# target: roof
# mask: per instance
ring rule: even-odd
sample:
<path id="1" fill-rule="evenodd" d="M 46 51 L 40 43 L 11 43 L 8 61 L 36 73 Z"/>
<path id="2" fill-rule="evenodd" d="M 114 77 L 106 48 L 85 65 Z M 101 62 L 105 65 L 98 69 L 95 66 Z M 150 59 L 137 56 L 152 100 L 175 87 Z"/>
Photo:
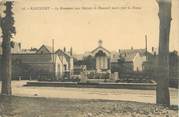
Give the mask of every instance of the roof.
<path id="1" fill-rule="evenodd" d="M 34 53 L 32 54 L 26 54 L 28 53 L 22 54 L 23 53 L 19 54 L 12 54 L 14 60 L 18 60 L 19 59 L 20 60 L 24 63 L 33 63 L 31 64 L 40 63 L 53 63 L 55 60 L 56 62 L 56 60 L 58 56 L 50 53 L 51 54 L 42 54 L 44 55 Z"/>
<path id="2" fill-rule="evenodd" d="M 52 53 L 53 52 L 53 48 L 51 46 L 45 45 L 44 45 L 48 50 L 48 51 Z"/>
<path id="3" fill-rule="evenodd" d="M 20 53 L 24 54 L 28 54 L 31 53 L 29 54 L 35 53 L 38 51 L 36 50 L 37 51 L 30 49 L 22 49 Z"/>
<path id="4" fill-rule="evenodd" d="M 144 49 L 122 49 L 124 50 L 119 50 L 119 52 L 113 52 L 113 55 L 112 60 L 113 58 L 115 62 L 117 60 L 115 59 L 120 59 L 120 57 L 125 58 L 123 59 L 127 62 L 132 62 L 137 54 L 137 53 L 141 56 L 145 56 L 146 54 L 146 50 Z"/>
<path id="5" fill-rule="evenodd" d="M 86 53 L 80 54 L 73 54 L 73 57 L 78 60 L 83 60 L 84 58 L 85 57 L 92 56 L 92 53 L 88 51 L 84 52 Z"/>
<path id="6" fill-rule="evenodd" d="M 71 53 L 66 52 L 62 51 L 64 50 L 58 49 L 55 53 L 59 55 L 61 55 L 66 56 L 64 57 L 68 60 L 70 60 L 70 58 L 73 57 L 69 54 Z"/>
<path id="7" fill-rule="evenodd" d="M 130 55 L 138 53 L 142 56 L 144 56 L 146 52 L 146 50 L 144 49 L 121 49 L 120 48 L 119 53 L 123 55 L 124 54 Z"/>
<path id="8" fill-rule="evenodd" d="M 129 62 L 133 61 L 135 57 L 137 54 L 138 53 L 132 53 L 134 54 L 129 54 L 126 56 L 124 58 L 125 61 Z"/>
<path id="9" fill-rule="evenodd" d="M 54 52 L 53 51 L 52 47 L 47 45 L 44 45 L 44 44 L 37 50 L 37 54 L 42 48 L 44 48 L 50 53 Z"/>
<path id="10" fill-rule="evenodd" d="M 99 46 L 92 51 L 90 52 L 93 54 L 97 54 L 95 52 L 99 51 L 97 50 L 101 50 L 106 51 L 104 52 L 108 55 L 110 55 L 111 52 L 104 48 L 105 47 Z"/>

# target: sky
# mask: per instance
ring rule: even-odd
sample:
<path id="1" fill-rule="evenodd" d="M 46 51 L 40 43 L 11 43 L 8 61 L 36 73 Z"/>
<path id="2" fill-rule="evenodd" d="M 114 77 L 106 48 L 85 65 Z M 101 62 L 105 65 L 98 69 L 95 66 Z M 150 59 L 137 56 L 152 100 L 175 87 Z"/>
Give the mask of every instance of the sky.
<path id="1" fill-rule="evenodd" d="M 61 48 L 62 49 L 65 47 L 69 50 L 71 46 L 76 53 L 82 53 L 86 51 L 91 51 L 96 48 L 99 40 L 103 40 L 103 46 L 107 49 L 111 51 L 128 48 L 145 48 L 145 35 L 147 35 L 148 41 L 148 46 L 149 52 L 152 47 L 158 47 L 159 33 L 158 5 L 155 0 L 17 0 L 14 6 L 15 24 L 17 32 L 13 40 L 16 41 L 21 42 L 23 48 L 29 48 L 33 47 L 38 48 L 43 44 L 52 45 L 52 39 L 56 40 L 55 41 L 55 49 Z M 172 17 L 170 39 L 170 50 L 179 50 L 179 14 L 176 12 L 179 11 L 179 0 L 172 0 Z"/>

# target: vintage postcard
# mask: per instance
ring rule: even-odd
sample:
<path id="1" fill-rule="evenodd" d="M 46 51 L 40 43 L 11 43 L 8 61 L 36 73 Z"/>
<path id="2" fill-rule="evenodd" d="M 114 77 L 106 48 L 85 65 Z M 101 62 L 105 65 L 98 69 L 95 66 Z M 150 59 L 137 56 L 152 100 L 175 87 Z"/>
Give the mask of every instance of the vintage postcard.
<path id="1" fill-rule="evenodd" d="M 177 117 L 178 113 L 179 97 L 178 93 L 179 71 L 179 14 L 176 12 L 179 11 L 179 0 L 0 0 L 0 117 Z"/>

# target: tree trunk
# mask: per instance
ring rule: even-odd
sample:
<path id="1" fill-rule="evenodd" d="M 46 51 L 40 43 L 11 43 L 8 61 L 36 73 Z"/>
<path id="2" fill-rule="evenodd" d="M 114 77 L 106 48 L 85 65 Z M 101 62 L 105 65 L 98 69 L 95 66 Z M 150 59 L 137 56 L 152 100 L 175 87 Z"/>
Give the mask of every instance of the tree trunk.
<path id="1" fill-rule="evenodd" d="M 0 24 L 2 25 L 0 25 L 2 29 L 2 39 L 3 37 L 2 44 L 2 52 L 3 50 L 2 57 L 2 89 L 1 91 L 2 95 L 6 95 L 10 96 L 12 94 L 11 87 L 11 46 L 12 42 L 11 44 L 11 39 L 16 32 L 15 30 L 14 23 L 15 22 L 14 19 L 12 10 L 13 6 L 13 1 L 5 1 L 5 8 L 6 8 L 4 12 L 5 16 L 1 19 L 1 23 Z"/>
<path id="2" fill-rule="evenodd" d="M 12 91 L 11 90 L 11 46 L 10 39 L 6 38 L 3 38 L 2 47 L 3 52 L 2 57 L 2 89 L 1 94 L 4 95 L 11 95 Z"/>
<path id="3" fill-rule="evenodd" d="M 157 104 L 160 104 L 168 106 L 170 105 L 170 101 L 169 88 L 168 89 L 169 85 L 169 38 L 170 32 L 171 14 L 171 1 L 169 0 L 159 0 L 158 2 L 159 6 L 159 10 L 160 26 L 159 43 L 159 51 L 158 62 L 157 79 L 156 99 Z"/>

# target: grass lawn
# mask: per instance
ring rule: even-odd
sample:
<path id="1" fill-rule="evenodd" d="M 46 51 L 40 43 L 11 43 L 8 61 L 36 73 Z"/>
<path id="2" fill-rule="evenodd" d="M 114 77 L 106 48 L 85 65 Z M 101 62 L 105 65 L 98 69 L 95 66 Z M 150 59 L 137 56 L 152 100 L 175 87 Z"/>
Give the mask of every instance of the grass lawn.
<path id="1" fill-rule="evenodd" d="M 170 107 L 172 108 L 167 108 L 162 106 L 158 106 L 154 104 L 142 103 L 137 102 L 121 101 L 99 100 L 91 100 L 69 99 L 48 98 L 34 97 L 18 97 L 14 96 L 10 97 L 4 97 L 0 96 L 0 117 L 155 117 L 153 116 L 162 117 L 177 117 L 178 112 L 178 108 L 175 106 Z"/>

